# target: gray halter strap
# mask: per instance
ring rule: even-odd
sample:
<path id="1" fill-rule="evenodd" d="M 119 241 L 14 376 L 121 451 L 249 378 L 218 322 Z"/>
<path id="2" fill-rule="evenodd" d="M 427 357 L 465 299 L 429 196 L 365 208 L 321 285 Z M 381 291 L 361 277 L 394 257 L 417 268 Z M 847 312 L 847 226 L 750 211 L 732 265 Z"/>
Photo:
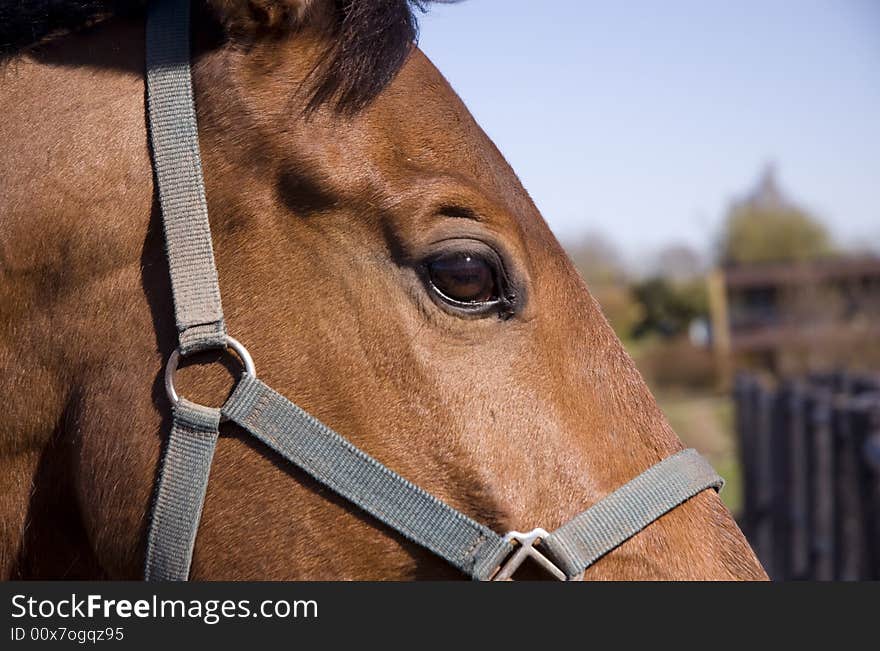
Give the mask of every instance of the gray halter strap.
<path id="1" fill-rule="evenodd" d="M 148 115 L 153 154 L 153 162 L 164 226 L 181 354 L 203 349 L 224 346 L 226 335 L 206 204 L 189 62 L 189 2 L 161 0 L 149 13 L 146 40 Z"/>
<path id="2" fill-rule="evenodd" d="M 154 166 L 162 213 L 180 344 L 167 365 L 166 385 L 173 408 L 173 421 L 158 476 L 148 534 L 145 570 L 146 580 L 187 580 L 221 419 L 233 421 L 279 455 L 390 528 L 432 552 L 474 579 L 509 579 L 529 556 L 559 580 L 579 577 L 587 567 L 663 515 L 707 488 L 719 490 L 724 482 L 695 450 L 684 450 L 657 463 L 554 531 L 511 532 L 502 536 L 445 503 L 388 468 L 259 380 L 245 347 L 226 335 L 203 184 L 189 62 L 189 0 L 161 0 L 149 4 L 146 46 L 148 118 Z M 179 358 L 197 350 L 231 347 L 244 362 L 245 370 L 225 405 L 219 409 L 201 406 L 178 397 L 172 382 Z"/>

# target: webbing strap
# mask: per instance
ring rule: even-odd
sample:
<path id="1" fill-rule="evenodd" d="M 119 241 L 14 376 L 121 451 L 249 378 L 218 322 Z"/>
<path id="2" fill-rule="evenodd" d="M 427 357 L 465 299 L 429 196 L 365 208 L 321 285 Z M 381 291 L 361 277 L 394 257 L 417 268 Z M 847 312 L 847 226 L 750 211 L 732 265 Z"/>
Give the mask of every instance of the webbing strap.
<path id="1" fill-rule="evenodd" d="M 509 545 L 496 533 L 451 507 L 386 467 L 359 449 L 325 425 L 248 373 L 240 378 L 238 385 L 222 410 L 224 415 L 244 428 L 276 452 L 340 495 L 411 540 L 440 556 L 459 569 L 475 578 L 483 578 L 493 570 Z"/>
<path id="2" fill-rule="evenodd" d="M 189 42 L 189 0 L 160 0 L 150 3 L 146 31 L 147 99 L 153 162 L 163 220 L 181 354 L 208 348 L 225 347 L 226 332 L 213 253 L 199 149 L 198 134 L 191 82 Z"/>
<path id="3" fill-rule="evenodd" d="M 647 470 L 550 534 L 541 544 L 558 563 L 567 576 L 572 577 L 577 575 L 601 557 L 633 536 L 663 515 L 707 488 L 721 489 L 724 481 L 695 449 L 687 449 L 665 459 Z"/>
<path id="4" fill-rule="evenodd" d="M 199 524 L 212 461 L 217 441 L 220 416 L 219 410 L 203 407 L 181 399 L 174 409 L 173 424 L 159 472 L 148 535 L 145 570 L 145 579 L 153 581 L 185 581 L 188 577 L 194 545 Z"/>

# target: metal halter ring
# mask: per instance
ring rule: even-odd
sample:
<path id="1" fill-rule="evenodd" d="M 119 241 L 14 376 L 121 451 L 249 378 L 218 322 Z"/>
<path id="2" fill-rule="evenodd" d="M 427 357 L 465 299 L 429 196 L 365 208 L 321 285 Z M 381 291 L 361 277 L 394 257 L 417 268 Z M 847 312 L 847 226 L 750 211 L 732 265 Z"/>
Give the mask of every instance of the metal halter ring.
<path id="1" fill-rule="evenodd" d="M 173 406 L 177 405 L 180 399 L 174 385 L 174 378 L 181 358 L 180 349 L 176 348 L 171 354 L 166 365 L 164 378 L 166 393 Z M 245 372 L 251 375 L 256 375 L 254 362 L 251 356 L 245 347 L 238 341 L 232 337 L 226 336 L 226 348 L 233 350 L 237 355 L 243 364 Z"/>

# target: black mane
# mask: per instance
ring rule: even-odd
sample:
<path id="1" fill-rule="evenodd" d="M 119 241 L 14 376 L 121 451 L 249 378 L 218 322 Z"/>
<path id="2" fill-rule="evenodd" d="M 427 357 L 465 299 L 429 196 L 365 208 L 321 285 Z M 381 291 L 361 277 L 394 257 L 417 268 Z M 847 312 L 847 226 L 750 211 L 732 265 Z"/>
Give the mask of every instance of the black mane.
<path id="1" fill-rule="evenodd" d="M 418 35 L 418 26 L 414 11 L 423 11 L 430 0 L 334 0 L 337 19 L 334 38 L 322 65 L 315 71 L 311 109 L 331 101 L 339 111 L 354 113 L 364 107 L 388 84 L 403 64 Z M 136 15 L 142 12 L 149 0 L 0 0 L 0 60 L 39 44 L 52 34 L 80 30 L 115 15 Z"/>

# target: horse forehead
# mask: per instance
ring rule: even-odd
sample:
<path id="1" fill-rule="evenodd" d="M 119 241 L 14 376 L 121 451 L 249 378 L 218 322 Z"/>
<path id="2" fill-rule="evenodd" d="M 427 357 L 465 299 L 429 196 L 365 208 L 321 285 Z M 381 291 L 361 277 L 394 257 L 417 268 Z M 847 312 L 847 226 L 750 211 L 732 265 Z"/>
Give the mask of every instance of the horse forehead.
<path id="1" fill-rule="evenodd" d="M 369 110 L 374 118 L 370 121 L 384 125 L 383 134 L 409 148 L 408 154 L 453 162 L 460 168 L 477 173 L 489 164 L 503 164 L 504 159 L 476 122 L 465 105 L 445 78 L 424 53 L 415 48 L 397 76 Z"/>
<path id="2" fill-rule="evenodd" d="M 364 118 L 356 121 L 360 133 L 354 134 L 354 139 L 367 143 L 367 154 L 374 164 L 395 176 L 416 176 L 425 192 L 445 186 L 442 180 L 460 183 L 463 189 L 482 195 L 482 199 L 494 204 L 516 222 L 525 221 L 535 224 L 544 224 L 513 170 L 492 141 L 484 132 L 453 88 L 425 54 L 419 48 L 414 48 L 406 63 L 388 87 L 365 112 Z M 438 183 L 423 183 L 432 176 Z"/>
<path id="3" fill-rule="evenodd" d="M 494 224 L 529 247 L 530 241 L 543 251 L 552 235 L 512 169 L 472 116 L 451 86 L 424 53 L 415 47 L 398 74 L 371 104 L 355 115 L 346 115 L 325 104 L 312 114 L 303 114 L 296 106 L 305 98 L 299 93 L 315 52 L 321 52 L 320 41 L 310 42 L 308 33 L 274 47 L 254 52 L 217 53 L 196 68 L 196 86 L 200 123 L 209 136 L 204 154 L 207 168 L 228 168 L 232 158 L 225 155 L 231 141 L 242 151 L 241 164 L 263 166 L 293 183 L 297 190 L 306 187 L 320 190 L 320 195 L 343 207 L 352 201 L 370 204 L 398 205 L 402 197 L 416 190 L 424 198 L 448 188 L 450 196 L 462 196 L 451 187 L 458 183 L 479 201 L 463 207 L 479 212 L 480 205 L 493 207 Z"/>

